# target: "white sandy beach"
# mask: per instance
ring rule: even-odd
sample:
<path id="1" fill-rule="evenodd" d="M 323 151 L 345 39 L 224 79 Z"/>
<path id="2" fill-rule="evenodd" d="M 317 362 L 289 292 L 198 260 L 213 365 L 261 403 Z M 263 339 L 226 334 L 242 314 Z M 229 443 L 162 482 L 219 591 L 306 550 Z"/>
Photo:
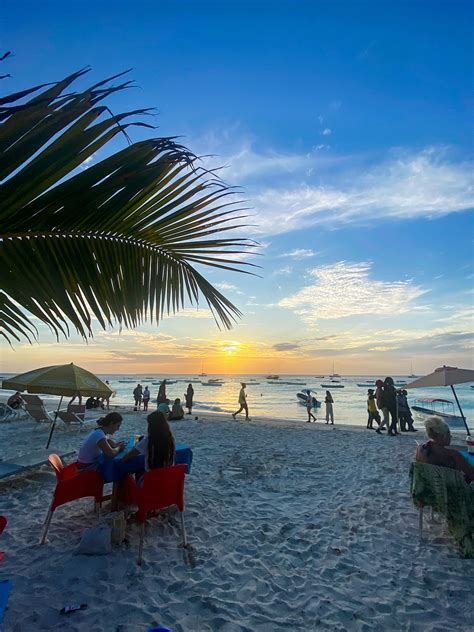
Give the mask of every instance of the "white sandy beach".
<path id="1" fill-rule="evenodd" d="M 408 470 L 419 434 L 391 438 L 363 429 L 257 418 L 249 422 L 235 422 L 231 418 L 208 414 L 172 424 L 176 439 L 192 446 L 194 454 L 192 474 L 186 478 L 186 523 L 191 549 L 179 548 L 178 517 L 150 519 L 142 567 L 137 566 L 138 526 L 129 526 L 129 546 L 116 547 L 108 556 L 94 557 L 73 555 L 84 529 L 97 523 L 89 498 L 59 508 L 54 515 L 47 546 L 37 544 L 56 479 L 48 468 L 0 484 L 0 512 L 10 520 L 0 542 L 6 556 L 0 568 L 2 578 L 10 578 L 15 583 L 4 622 L 4 631 L 49 630 L 125 632 L 144 632 L 158 622 L 176 632 L 225 632 L 303 630 L 473 631 L 474 562 L 461 559 L 455 544 L 440 521 L 426 525 L 424 546 L 418 546 L 418 515 L 409 498 Z M 2 424 L 1 457 L 44 446 L 48 426 L 20 420 Z M 77 447 L 85 434 L 58 430 L 51 444 L 58 452 Z M 146 430 L 144 413 L 126 413 L 120 436 Z M 89 608 L 64 617 L 58 613 L 63 605 L 87 603 Z"/>

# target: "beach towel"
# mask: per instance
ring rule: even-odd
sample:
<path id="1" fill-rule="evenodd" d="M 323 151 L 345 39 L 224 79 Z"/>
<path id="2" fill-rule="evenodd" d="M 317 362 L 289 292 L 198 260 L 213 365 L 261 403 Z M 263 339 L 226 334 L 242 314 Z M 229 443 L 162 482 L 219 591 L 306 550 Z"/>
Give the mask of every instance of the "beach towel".
<path id="1" fill-rule="evenodd" d="M 455 469 L 418 462 L 413 462 L 410 468 L 411 494 L 415 505 L 429 506 L 441 513 L 446 517 L 450 532 L 462 550 L 464 557 L 469 558 L 474 558 L 474 493 L 466 481 L 463 473 Z"/>
<path id="2" fill-rule="evenodd" d="M 12 582 L 9 580 L 0 580 L 0 624 L 2 624 L 10 593 L 12 589 Z"/>

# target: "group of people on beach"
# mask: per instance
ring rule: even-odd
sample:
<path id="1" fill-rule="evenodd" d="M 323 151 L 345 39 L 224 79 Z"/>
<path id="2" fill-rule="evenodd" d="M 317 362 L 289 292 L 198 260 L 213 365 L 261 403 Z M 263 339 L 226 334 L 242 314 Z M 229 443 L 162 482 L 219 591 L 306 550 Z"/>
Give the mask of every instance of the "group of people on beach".
<path id="1" fill-rule="evenodd" d="M 164 379 L 160 384 L 156 400 L 157 410 L 166 415 L 169 420 L 180 420 L 184 418 L 184 411 L 180 398 L 176 398 L 173 403 L 171 409 L 169 408 L 170 400 L 166 394 L 166 387 L 167 383 Z M 133 391 L 134 405 L 134 411 L 140 410 L 142 405 L 145 412 L 148 411 L 148 407 L 151 396 L 148 386 L 143 387 L 139 382 Z M 184 395 L 186 408 L 188 409 L 187 415 L 192 415 L 194 392 L 192 384 L 190 382 Z"/>
<path id="2" fill-rule="evenodd" d="M 413 419 L 407 399 L 407 391 L 403 389 L 396 389 L 394 385 L 394 381 L 392 377 L 386 377 L 384 381 L 378 379 L 375 384 L 377 389 L 368 389 L 367 396 L 367 410 L 368 414 L 367 429 L 373 429 L 374 420 L 377 424 L 376 432 L 380 435 L 386 427 L 388 436 L 394 436 L 398 434 L 397 425 L 399 421 L 401 432 L 414 432 L 418 431 L 413 427 Z M 380 410 L 382 414 L 382 420 L 379 412 Z"/>

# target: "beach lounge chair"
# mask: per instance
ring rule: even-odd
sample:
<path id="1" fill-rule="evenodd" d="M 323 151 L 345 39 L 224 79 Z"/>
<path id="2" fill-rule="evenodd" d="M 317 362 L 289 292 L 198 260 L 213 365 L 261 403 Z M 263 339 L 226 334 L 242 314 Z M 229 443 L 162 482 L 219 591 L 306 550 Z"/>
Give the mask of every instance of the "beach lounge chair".
<path id="1" fill-rule="evenodd" d="M 29 470 L 35 469 L 47 463 L 52 452 L 47 450 L 40 450 L 32 451 L 22 457 L 10 458 L 8 462 L 0 461 L 0 479 L 19 474 Z M 69 451 L 62 454 L 62 458 L 66 458 L 74 455 L 76 451 Z"/>
<path id="2" fill-rule="evenodd" d="M 21 396 L 25 402 L 25 409 L 28 414 L 34 419 L 39 422 L 50 422 L 54 421 L 54 414 L 49 413 L 45 408 L 43 401 L 36 395 L 30 395 L 26 394 Z"/>
<path id="3" fill-rule="evenodd" d="M 421 544 L 423 536 L 423 508 L 428 506 L 446 517 L 449 530 L 461 549 L 465 558 L 474 558 L 474 495 L 462 472 L 454 469 L 418 462 L 412 462 L 410 469 L 411 493 L 414 504 L 419 508 L 419 535 Z"/>
<path id="4" fill-rule="evenodd" d="M 86 409 L 85 405 L 71 404 L 67 406 L 67 412 L 69 412 L 75 415 L 83 421 L 85 420 L 85 417 Z"/>
<path id="5" fill-rule="evenodd" d="M 22 408 L 14 409 L 5 403 L 0 403 L 0 421 L 10 421 L 21 416 L 26 411 Z"/>
<path id="6" fill-rule="evenodd" d="M 167 467 L 157 468 L 144 473 L 143 486 L 138 485 L 133 476 L 129 474 L 125 480 L 125 503 L 138 506 L 137 518 L 140 523 L 140 536 L 139 553 L 137 563 L 141 566 L 145 531 L 145 524 L 149 512 L 158 510 L 177 505 L 180 514 L 183 546 L 187 547 L 187 542 L 184 518 L 184 485 L 186 469 L 186 464 L 180 464 Z"/>
<path id="7" fill-rule="evenodd" d="M 100 506 L 103 498 L 103 479 L 97 471 L 77 472 L 77 462 L 66 466 L 65 467 L 60 457 L 56 454 L 52 454 L 47 458 L 56 475 L 57 483 L 53 494 L 53 498 L 46 517 L 42 537 L 39 544 L 45 544 L 47 534 L 55 509 L 60 506 L 74 500 L 91 496 L 95 498 L 95 502 Z"/>
<path id="8" fill-rule="evenodd" d="M 58 418 L 62 421 L 68 426 L 75 424 L 79 426 L 79 429 L 85 425 L 84 419 L 75 413 L 67 410 L 59 410 L 58 413 Z"/>

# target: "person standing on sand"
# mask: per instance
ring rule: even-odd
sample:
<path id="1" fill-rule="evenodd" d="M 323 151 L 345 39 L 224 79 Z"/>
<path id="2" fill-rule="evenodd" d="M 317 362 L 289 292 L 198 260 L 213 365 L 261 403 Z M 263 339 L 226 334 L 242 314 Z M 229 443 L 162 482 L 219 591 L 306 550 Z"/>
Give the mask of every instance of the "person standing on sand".
<path id="1" fill-rule="evenodd" d="M 368 389 L 367 406 L 368 416 L 367 429 L 373 429 L 373 421 L 375 420 L 380 428 L 381 422 L 380 415 L 377 409 L 376 400 L 373 389 Z"/>
<path id="2" fill-rule="evenodd" d="M 169 404 L 169 401 L 166 396 L 166 380 L 163 380 L 160 385 L 157 398 L 157 403 L 158 405 L 163 404 Z"/>
<path id="3" fill-rule="evenodd" d="M 191 383 L 189 383 L 185 395 L 186 406 L 188 410 L 187 414 L 191 415 L 192 413 L 193 401 L 194 391 L 193 387 Z"/>
<path id="4" fill-rule="evenodd" d="M 143 400 L 143 409 L 144 411 L 148 411 L 148 405 L 150 398 L 150 391 L 148 387 L 149 386 L 145 386 L 143 393 L 142 402 Z"/>
<path id="5" fill-rule="evenodd" d="M 313 413 L 312 414 L 313 402 L 313 398 L 310 391 L 308 389 L 307 394 L 306 407 L 308 415 L 307 423 L 311 423 L 311 417 L 313 421 L 316 422 L 317 420 Z"/>
<path id="6" fill-rule="evenodd" d="M 245 383 L 241 383 L 241 388 L 239 394 L 239 403 L 240 407 L 239 410 L 232 414 L 232 416 L 236 421 L 236 415 L 245 410 L 246 415 L 245 420 L 250 422 L 248 407 L 246 399 L 246 395 L 245 391 L 246 385 Z"/>
<path id="7" fill-rule="evenodd" d="M 326 424 L 330 423 L 329 422 L 329 419 L 331 419 L 331 424 L 334 425 L 334 421 L 333 404 L 334 401 L 330 391 L 327 390 L 326 393 L 325 401 L 326 409 Z"/>
<path id="8" fill-rule="evenodd" d="M 135 411 L 139 410 L 141 405 L 142 397 L 143 390 L 141 384 L 137 384 L 137 385 L 133 391 L 134 401 L 135 399 L 134 411 Z"/>
<path id="9" fill-rule="evenodd" d="M 389 420 L 389 412 L 384 403 L 383 397 L 384 383 L 382 380 L 378 379 L 376 382 L 376 391 L 375 395 L 378 409 L 382 411 L 383 418 L 376 432 L 380 435 L 382 430 L 385 426 L 388 430 Z"/>
<path id="10" fill-rule="evenodd" d="M 386 377 L 384 381 L 383 396 L 382 400 L 384 406 L 390 414 L 391 418 L 391 423 L 388 429 L 388 435 L 393 436 L 398 435 L 397 428 L 398 416 L 397 407 L 396 390 L 394 386 L 394 382 L 392 377 Z"/>

